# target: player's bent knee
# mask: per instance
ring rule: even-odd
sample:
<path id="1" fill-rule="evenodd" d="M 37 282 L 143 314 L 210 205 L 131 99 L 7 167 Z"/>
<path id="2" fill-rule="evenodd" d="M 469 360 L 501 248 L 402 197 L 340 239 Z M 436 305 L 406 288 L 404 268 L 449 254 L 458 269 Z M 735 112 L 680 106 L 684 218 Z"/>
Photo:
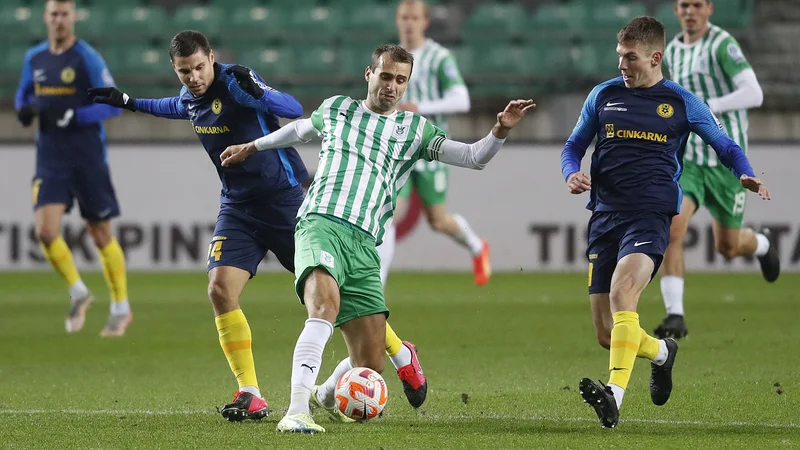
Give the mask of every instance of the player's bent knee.
<path id="1" fill-rule="evenodd" d="M 87 223 L 87 229 L 93 240 L 97 248 L 104 248 L 111 243 L 113 236 L 111 232 L 110 226 L 106 221 L 101 223 Z"/>
<path id="2" fill-rule="evenodd" d="M 36 229 L 36 237 L 39 242 L 46 246 L 51 245 L 59 236 L 58 230 L 50 230 L 46 228 Z"/>
<path id="3" fill-rule="evenodd" d="M 715 243 L 715 246 L 718 253 L 726 259 L 732 259 L 738 256 L 738 250 L 737 246 L 730 242 L 720 240 Z"/>
<path id="4" fill-rule="evenodd" d="M 597 330 L 596 335 L 598 342 L 600 346 L 606 349 L 610 349 L 611 337 L 610 330 L 604 330 Z"/>
<path id="5" fill-rule="evenodd" d="M 238 308 L 238 299 L 233 294 L 233 290 L 228 287 L 224 281 L 213 277 L 209 282 L 208 287 L 208 296 L 216 312 L 220 314 L 231 311 Z"/>

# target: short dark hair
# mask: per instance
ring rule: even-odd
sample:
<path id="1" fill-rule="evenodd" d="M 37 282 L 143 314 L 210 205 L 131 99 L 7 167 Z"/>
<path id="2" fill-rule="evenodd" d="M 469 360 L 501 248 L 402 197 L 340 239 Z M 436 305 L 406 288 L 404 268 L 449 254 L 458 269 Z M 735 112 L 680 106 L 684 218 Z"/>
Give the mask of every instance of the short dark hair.
<path id="1" fill-rule="evenodd" d="M 374 71 L 380 63 L 380 59 L 384 54 L 388 54 L 392 61 L 399 63 L 405 63 L 410 64 L 413 70 L 414 57 L 410 52 L 397 45 L 381 45 L 373 51 L 370 67 L 371 71 Z"/>
<path id="2" fill-rule="evenodd" d="M 647 16 L 638 16 L 631 20 L 617 35 L 618 43 L 626 43 L 645 44 L 650 51 L 664 51 L 665 47 L 665 28 L 663 24 L 653 17 Z"/>
<path id="3" fill-rule="evenodd" d="M 207 38 L 200 32 L 192 30 L 187 30 L 181 32 L 174 36 L 170 44 L 169 53 L 171 60 L 175 57 L 187 57 L 192 55 L 201 50 L 206 55 L 210 54 L 210 45 Z"/>

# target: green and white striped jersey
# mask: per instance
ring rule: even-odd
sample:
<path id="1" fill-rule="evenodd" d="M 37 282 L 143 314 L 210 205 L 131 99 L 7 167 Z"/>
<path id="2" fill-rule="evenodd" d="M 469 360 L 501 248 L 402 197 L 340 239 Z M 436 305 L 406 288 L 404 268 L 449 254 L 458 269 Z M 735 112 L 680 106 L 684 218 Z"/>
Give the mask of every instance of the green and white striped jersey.
<path id="1" fill-rule="evenodd" d="M 701 98 L 705 100 L 721 97 L 734 91 L 733 77 L 751 67 L 734 37 L 720 27 L 710 24 L 709 29 L 702 39 L 687 45 L 681 40 L 682 34 L 677 35 L 665 48 L 664 64 L 670 73 L 671 79 Z M 728 135 L 746 152 L 747 148 L 747 139 L 748 119 L 746 109 L 722 113 L 718 117 Z M 690 162 L 703 166 L 714 167 L 720 164 L 713 149 L 704 143 L 698 135 L 691 133 L 688 139 L 684 158 L 684 162 Z"/>
<path id="2" fill-rule="evenodd" d="M 312 213 L 330 215 L 344 220 L 366 231 L 380 244 L 387 224 L 393 216 L 398 186 L 403 185 L 413 166 L 419 159 L 436 160 L 442 144 L 445 140 L 445 133 L 419 114 L 408 112 L 397 111 L 389 115 L 383 115 L 370 111 L 362 101 L 343 96 L 335 96 L 326 100 L 311 114 L 311 121 L 322 137 L 319 165 L 312 183 L 298 215 L 302 217 Z"/>
<path id="3" fill-rule="evenodd" d="M 416 104 L 428 100 L 440 100 L 446 90 L 453 86 L 464 85 L 464 81 L 450 51 L 431 39 L 426 39 L 424 45 L 411 51 L 414 58 L 414 68 L 406 91 L 404 95 L 403 102 Z M 445 131 L 447 128 L 446 118 L 441 114 L 435 114 L 427 118 Z"/>

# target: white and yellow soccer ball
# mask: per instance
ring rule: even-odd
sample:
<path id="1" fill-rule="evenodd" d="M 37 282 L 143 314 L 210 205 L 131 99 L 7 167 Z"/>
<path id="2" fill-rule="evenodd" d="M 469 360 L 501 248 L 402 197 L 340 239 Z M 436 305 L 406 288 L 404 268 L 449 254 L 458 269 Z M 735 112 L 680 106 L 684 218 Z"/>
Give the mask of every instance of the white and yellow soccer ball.
<path id="1" fill-rule="evenodd" d="M 383 411 L 388 399 L 388 393 L 385 381 L 380 374 L 371 369 L 363 367 L 356 367 L 345 373 L 337 383 L 335 394 L 336 406 L 344 415 L 358 421 L 366 421 L 376 417 Z"/>

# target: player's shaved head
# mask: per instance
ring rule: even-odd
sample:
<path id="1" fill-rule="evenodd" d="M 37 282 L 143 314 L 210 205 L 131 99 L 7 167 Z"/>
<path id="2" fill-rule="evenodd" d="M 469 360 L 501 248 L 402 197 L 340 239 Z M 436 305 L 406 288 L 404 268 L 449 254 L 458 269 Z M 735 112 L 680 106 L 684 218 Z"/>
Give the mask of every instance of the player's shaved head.
<path id="1" fill-rule="evenodd" d="M 653 17 L 647 16 L 639 16 L 630 21 L 617 35 L 618 43 L 622 44 L 637 45 L 645 47 L 651 54 L 656 51 L 664 53 L 665 45 L 665 28 L 663 24 Z"/>
<path id="2" fill-rule="evenodd" d="M 381 60 L 383 56 L 384 63 L 388 59 L 394 62 L 407 64 L 411 65 L 411 69 L 413 70 L 414 57 L 410 52 L 397 45 L 381 45 L 373 52 L 371 60 L 370 69 L 374 72 L 381 64 Z"/>
<path id="3" fill-rule="evenodd" d="M 174 60 L 177 57 L 189 57 L 200 51 L 207 55 L 210 53 L 210 45 L 208 39 L 200 32 L 192 30 L 187 30 L 181 32 L 174 36 L 170 44 L 169 52 L 170 58 Z"/>

